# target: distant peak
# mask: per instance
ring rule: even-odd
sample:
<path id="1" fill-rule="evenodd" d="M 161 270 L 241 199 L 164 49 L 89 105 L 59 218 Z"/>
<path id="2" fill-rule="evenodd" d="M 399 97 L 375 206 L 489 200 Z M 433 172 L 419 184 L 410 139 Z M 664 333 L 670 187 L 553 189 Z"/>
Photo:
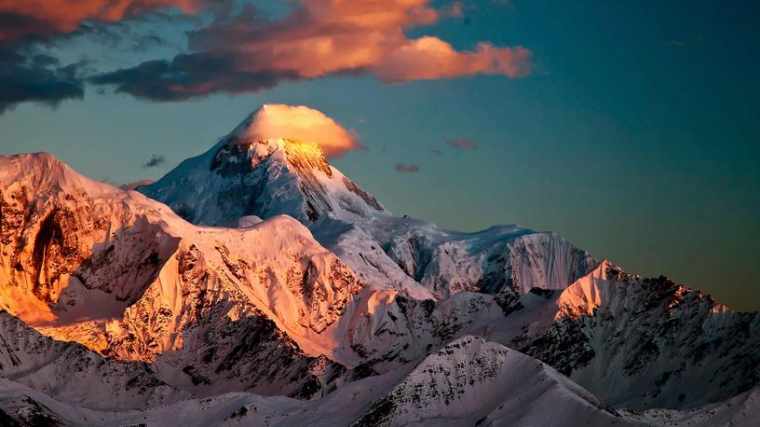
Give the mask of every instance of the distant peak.
<path id="1" fill-rule="evenodd" d="M 317 146 L 323 154 L 329 157 L 338 156 L 360 147 L 354 135 L 334 120 L 320 111 L 304 106 L 295 106 L 280 104 L 265 104 L 247 117 L 230 135 L 234 142 L 250 144 L 256 142 L 268 142 L 281 140 L 288 144 L 298 143 L 300 148 L 308 144 Z"/>

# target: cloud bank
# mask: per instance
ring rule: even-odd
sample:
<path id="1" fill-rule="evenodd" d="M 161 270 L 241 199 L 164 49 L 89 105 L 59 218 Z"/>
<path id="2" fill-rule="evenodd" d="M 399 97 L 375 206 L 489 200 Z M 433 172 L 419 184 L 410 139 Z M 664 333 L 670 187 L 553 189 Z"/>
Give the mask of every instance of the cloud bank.
<path id="1" fill-rule="evenodd" d="M 238 93 L 267 89 L 285 80 L 308 79 L 337 74 L 369 74 L 387 83 L 394 83 L 487 74 L 518 78 L 531 72 L 531 51 L 522 47 L 498 47 L 486 42 L 480 43 L 472 51 L 458 51 L 447 42 L 436 37 L 408 38 L 406 31 L 413 28 L 430 25 L 438 21 L 443 15 L 425 0 L 298 0 L 290 13 L 280 20 L 272 21 L 263 18 L 250 6 L 238 14 L 220 17 L 207 27 L 189 33 L 190 52 L 168 60 L 150 61 L 133 67 L 102 74 L 92 79 L 92 83 L 114 85 L 118 91 L 156 101 L 175 101 L 219 92 Z"/>
<path id="2" fill-rule="evenodd" d="M 263 106 L 258 110 L 249 126 L 244 131 L 248 136 L 266 138 L 287 138 L 317 144 L 328 157 L 339 157 L 347 152 L 361 147 L 354 135 L 334 120 L 323 113 L 317 110 L 303 106 L 293 106 L 278 104 L 269 104 Z"/>
<path id="3" fill-rule="evenodd" d="M 153 101 L 178 101 L 220 93 L 238 94 L 271 88 L 284 81 L 311 79 L 334 75 L 357 74 L 370 75 L 386 83 L 400 83 L 417 80 L 444 79 L 484 74 L 517 78 L 530 74 L 532 66 L 531 51 L 522 47 L 500 47 L 484 41 L 467 50 L 458 50 L 445 40 L 432 36 L 410 37 L 407 32 L 432 25 L 442 19 L 461 16 L 465 11 L 458 1 L 436 9 L 429 0 L 292 0 L 286 3 L 291 7 L 282 17 L 271 19 L 248 3 L 239 8 L 230 0 L 0 0 L 0 49 L 4 49 L 4 80 L 0 85 L 0 112 L 22 101 L 36 101 L 54 105 L 64 99 L 83 98 L 85 83 L 114 86 L 116 91 Z M 85 77 L 53 64 L 40 65 L 30 62 L 35 43 L 61 40 L 74 34 L 96 35 L 97 31 L 120 24 L 130 25 L 131 19 L 166 9 L 173 8 L 184 15 L 197 14 L 205 18 L 197 21 L 203 27 L 187 32 L 188 51 L 167 59 L 156 59 L 112 71 L 94 71 Z M 8 51 L 24 57 L 14 57 Z"/>

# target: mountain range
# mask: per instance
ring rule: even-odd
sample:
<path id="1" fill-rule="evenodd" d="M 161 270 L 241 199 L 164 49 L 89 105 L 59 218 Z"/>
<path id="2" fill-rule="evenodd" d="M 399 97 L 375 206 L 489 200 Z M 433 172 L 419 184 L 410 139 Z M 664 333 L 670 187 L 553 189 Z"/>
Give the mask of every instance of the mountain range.
<path id="1" fill-rule="evenodd" d="M 259 126 L 280 108 L 264 105 L 200 156 L 187 159 L 158 181 L 123 189 L 86 178 L 51 155 L 43 153 L 0 156 L 0 424 L 12 426 L 166 425 L 339 426 L 754 426 L 760 416 L 760 314 L 735 312 L 704 294 L 663 277 L 643 278 L 608 260 L 595 257 L 556 234 L 511 225 L 495 226 L 473 234 L 447 230 L 426 221 L 390 213 L 377 199 L 331 165 L 321 147 L 302 135 L 261 135 Z"/>

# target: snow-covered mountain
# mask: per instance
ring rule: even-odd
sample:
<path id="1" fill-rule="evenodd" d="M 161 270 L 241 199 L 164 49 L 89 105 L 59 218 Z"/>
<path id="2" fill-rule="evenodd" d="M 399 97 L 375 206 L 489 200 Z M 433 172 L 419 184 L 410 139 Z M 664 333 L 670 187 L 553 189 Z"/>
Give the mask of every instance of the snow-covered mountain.
<path id="1" fill-rule="evenodd" d="M 756 387 L 760 380 L 760 313 L 735 313 L 702 293 L 674 283 L 664 277 L 645 279 L 627 274 L 605 262 L 598 269 L 561 292 L 546 298 L 557 308 L 553 323 L 547 328 L 522 334 L 510 340 L 509 344 L 550 364 L 605 400 L 607 405 L 637 409 L 659 406 L 672 408 L 697 406 L 726 399 Z"/>
<path id="2" fill-rule="evenodd" d="M 288 136 L 273 137 L 256 134 L 262 122 L 269 121 L 277 106 L 263 106 L 244 120 L 241 124 L 204 154 L 184 161 L 179 166 L 157 182 L 139 187 L 139 191 L 172 207 L 180 216 L 193 223 L 205 225 L 236 226 L 241 216 L 256 215 L 265 219 L 278 215 L 287 214 L 307 224 L 325 218 L 343 218 L 366 217 L 372 213 L 385 211 L 378 201 L 329 164 L 322 150 L 311 141 L 295 140 Z"/>
<path id="3" fill-rule="evenodd" d="M 538 233 L 516 226 L 493 227 L 478 233 L 462 233 L 443 230 L 431 223 L 406 217 L 393 216 L 373 197 L 327 162 L 324 154 L 316 144 L 291 139 L 285 134 L 257 134 L 261 122 L 269 121 L 274 107 L 264 105 L 205 153 L 185 161 L 157 182 L 137 189 L 144 194 L 166 204 L 188 221 L 201 225 L 234 226 L 252 215 L 264 219 L 284 213 L 304 223 L 320 243 L 335 253 L 371 287 L 398 289 L 416 299 L 441 299 L 462 291 L 482 291 L 493 293 L 511 290 L 526 292 L 532 288 L 561 289 L 593 269 L 597 262 L 588 254 L 553 233 Z"/>
<path id="4" fill-rule="evenodd" d="M 755 388 L 726 401 L 703 408 L 681 411 L 663 409 L 640 411 L 621 410 L 604 407 L 595 396 L 545 364 L 519 352 L 472 336 L 466 336 L 433 353 L 416 365 L 351 383 L 318 400 L 305 401 L 284 397 L 268 397 L 247 393 L 227 393 L 204 399 L 190 399 L 141 411 L 130 410 L 106 411 L 76 406 L 9 379 L 0 379 L 0 420 L 9 426 L 46 425 L 98 426 L 131 425 L 200 427 L 209 425 L 238 426 L 401 426 L 414 425 L 437 426 L 606 426 L 752 426 L 760 414 L 758 406 L 759 389 Z"/>
<path id="5" fill-rule="evenodd" d="M 1 160 L 3 246 L 0 307 L 48 335 L 62 340 L 75 341 L 101 354 L 121 360 L 151 361 L 162 380 L 201 395 L 245 388 L 267 394 L 314 395 L 345 368 L 321 356 L 335 348 L 334 339 L 322 332 L 336 322 L 362 286 L 346 266 L 312 239 L 308 230 L 292 218 L 280 216 L 246 229 L 197 228 L 178 217 L 168 208 L 141 195 L 88 180 L 47 154 L 6 157 Z M 262 363 L 278 360 L 288 363 L 273 363 L 263 372 Z"/>
<path id="6" fill-rule="evenodd" d="M 642 425 L 750 425 L 760 413 L 760 314 L 734 312 L 701 293 L 662 278 L 648 279 L 629 274 L 609 261 L 599 261 L 554 233 L 537 232 L 514 225 L 496 226 L 473 234 L 450 231 L 421 220 L 391 214 L 373 197 L 329 164 L 323 150 L 300 129 L 296 140 L 285 125 L 263 132 L 284 108 L 264 106 L 202 155 L 185 161 L 163 178 L 132 191 L 89 180 L 49 154 L 0 156 L 0 424 L 15 425 L 375 425 L 507 425 L 511 426 Z"/>

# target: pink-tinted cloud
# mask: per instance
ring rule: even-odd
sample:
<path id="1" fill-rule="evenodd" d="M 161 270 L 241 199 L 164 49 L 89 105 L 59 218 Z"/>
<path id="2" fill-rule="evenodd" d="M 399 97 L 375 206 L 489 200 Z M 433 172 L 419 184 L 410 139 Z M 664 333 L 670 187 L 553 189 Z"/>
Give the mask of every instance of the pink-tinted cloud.
<path id="1" fill-rule="evenodd" d="M 325 154 L 330 157 L 339 157 L 347 152 L 361 147 L 354 134 L 320 111 L 304 106 L 294 106 L 278 104 L 269 104 L 261 107 L 246 131 L 248 135 L 267 139 L 272 138 L 286 138 L 318 145 Z"/>
<path id="2" fill-rule="evenodd" d="M 527 75 L 530 71 L 531 52 L 523 47 L 511 48 L 499 48 L 486 43 L 479 44 L 474 52 L 458 52 L 449 44 L 435 37 L 423 37 L 418 39 L 410 41 L 393 51 L 380 62 L 372 67 L 373 72 L 383 81 L 396 82 L 415 80 L 449 78 L 468 75 L 485 74 L 503 75 L 514 78 Z"/>
<path id="3" fill-rule="evenodd" d="M 201 7 L 203 0 L 50 0 L 0 0 L 0 22 L 4 23 L 0 28 L 0 42 L 7 41 L 30 35 L 43 36 L 58 33 L 65 33 L 73 31 L 85 20 L 97 20 L 107 22 L 114 22 L 152 10 L 169 7 L 176 7 L 186 12 L 195 12 Z"/>
<path id="4" fill-rule="evenodd" d="M 478 148 L 478 143 L 468 138 L 456 138 L 447 141 L 446 143 L 450 146 L 458 149 L 465 150 L 474 150 Z"/>
<path id="5" fill-rule="evenodd" d="M 432 24 L 448 14 L 432 7 L 427 0 L 299 0 L 294 10 L 286 17 L 277 21 L 262 20 L 251 7 L 236 16 L 227 16 L 200 30 L 191 33 L 189 41 L 191 52 L 173 60 L 150 64 L 150 70 L 144 64 L 102 75 L 94 82 L 116 85 L 118 90 L 156 100 L 173 100 L 219 92 L 235 93 L 267 88 L 285 79 L 306 79 L 345 73 L 362 73 L 374 75 L 382 81 L 395 83 L 416 80 L 450 78 L 480 74 L 500 75 L 512 78 L 528 75 L 531 69 L 531 52 L 523 47 L 498 47 L 486 42 L 480 43 L 471 51 L 459 51 L 443 40 L 430 36 L 411 38 L 406 35 L 408 29 Z M 224 66 L 210 72 L 207 57 Z M 461 13 L 461 7 L 452 9 Z"/>

